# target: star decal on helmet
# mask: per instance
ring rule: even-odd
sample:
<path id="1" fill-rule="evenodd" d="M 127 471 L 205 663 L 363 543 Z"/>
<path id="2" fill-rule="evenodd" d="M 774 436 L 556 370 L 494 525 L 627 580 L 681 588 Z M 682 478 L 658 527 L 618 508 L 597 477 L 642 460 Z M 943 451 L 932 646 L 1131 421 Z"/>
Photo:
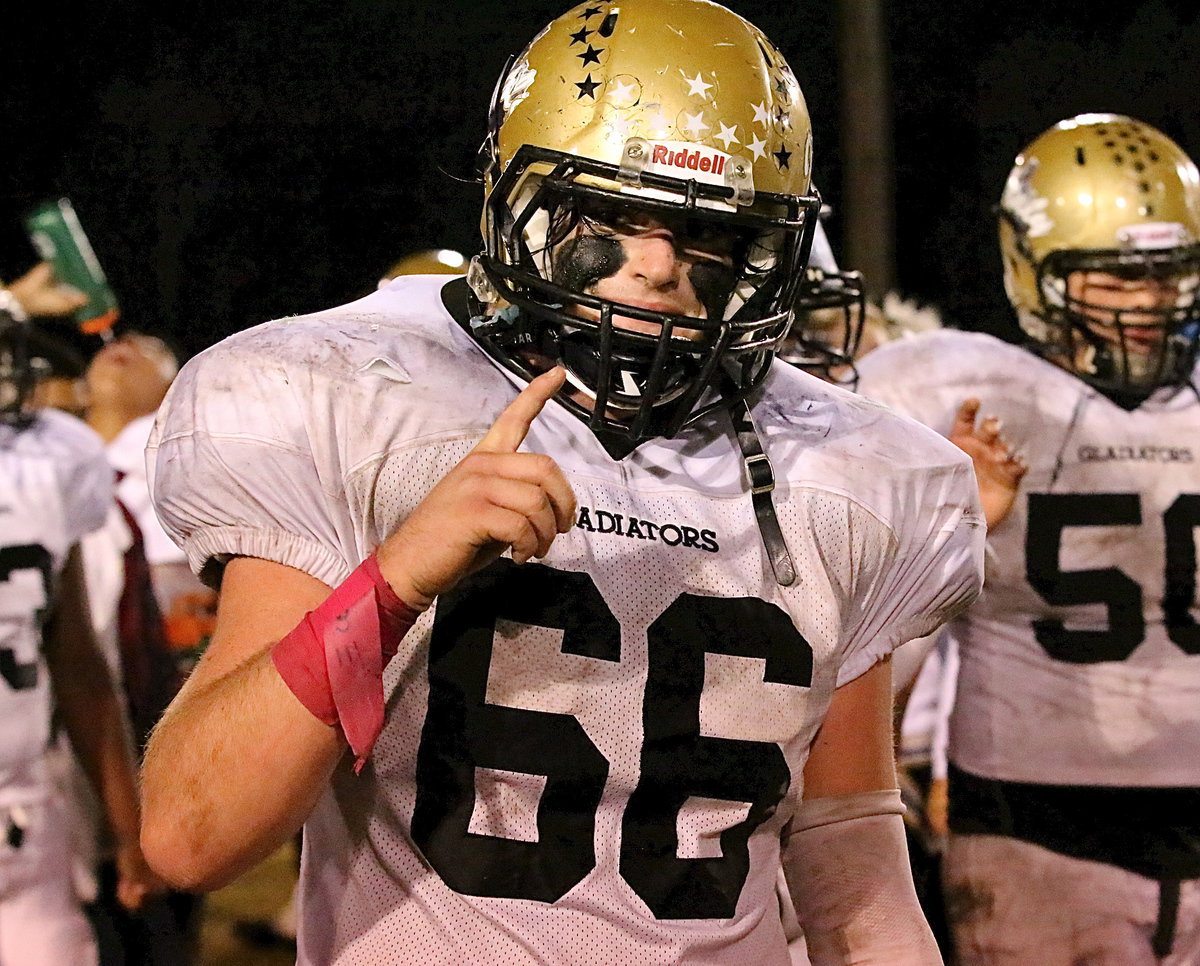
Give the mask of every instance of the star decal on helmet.
<path id="1" fill-rule="evenodd" d="M 629 75 L 621 75 L 610 79 L 606 97 L 615 107 L 622 108 L 634 107 L 640 98 L 640 85 L 638 81 Z"/>
<path id="2" fill-rule="evenodd" d="M 707 90 L 715 85 L 704 81 L 699 70 L 694 78 L 689 78 L 681 68 L 680 72 L 686 82 L 689 86 L 689 96 L 694 96 L 707 97 Z"/>
<path id="3" fill-rule="evenodd" d="M 613 117 L 608 122 L 611 130 L 614 137 L 623 143 L 632 134 L 633 122 L 629 117 Z"/>
<path id="4" fill-rule="evenodd" d="M 702 132 L 710 129 L 710 125 L 705 123 L 702 111 L 695 114 L 691 114 L 683 111 L 684 122 L 680 125 L 680 129 L 691 134 L 698 136 Z"/>
<path id="5" fill-rule="evenodd" d="M 760 124 L 765 127 L 769 126 L 771 122 L 771 115 L 764 102 L 753 105 L 755 115 L 754 123 Z"/>
<path id="6" fill-rule="evenodd" d="M 775 90 L 780 96 L 787 97 L 789 90 L 786 78 L 782 74 L 775 78 Z"/>
<path id="7" fill-rule="evenodd" d="M 719 121 L 721 131 L 713 136 L 714 139 L 722 141 L 727 150 L 731 144 L 739 144 L 741 143 L 736 134 L 736 125 L 727 125 L 723 122 Z"/>
<path id="8" fill-rule="evenodd" d="M 601 83 L 593 81 L 590 72 L 584 81 L 580 82 L 575 82 L 575 86 L 580 89 L 577 96 L 577 100 L 581 99 L 585 96 L 595 100 L 595 90 L 601 86 Z"/>
<path id="9" fill-rule="evenodd" d="M 753 152 L 755 159 L 761 159 L 765 158 L 766 154 L 767 143 L 756 136 L 747 146 L 749 150 Z"/>
<path id="10" fill-rule="evenodd" d="M 661 104 L 649 104 L 643 119 L 648 131 L 648 136 L 660 138 L 668 134 L 673 126 L 672 121 L 663 113 Z"/>
<path id="11" fill-rule="evenodd" d="M 581 66 L 585 67 L 593 63 L 599 65 L 600 61 L 599 55 L 604 49 L 597 50 L 589 43 L 585 52 L 575 55 L 582 60 Z"/>
<path id="12" fill-rule="evenodd" d="M 570 46 L 585 43 L 588 36 L 595 31 L 584 27 L 577 32 L 569 35 L 571 36 L 571 42 Z"/>
<path id="13" fill-rule="evenodd" d="M 782 106 L 778 106 L 775 110 L 775 119 L 776 123 L 781 130 L 785 132 L 791 129 L 791 118 L 790 111 L 786 108 Z"/>
<path id="14" fill-rule="evenodd" d="M 777 152 L 773 152 L 773 157 L 775 157 L 777 164 L 780 169 L 790 168 L 789 164 L 792 152 L 786 150 L 785 145 L 781 144 L 780 148 Z"/>
<path id="15" fill-rule="evenodd" d="M 577 19 L 589 20 L 593 16 L 599 15 L 601 12 L 601 8 L 592 7 L 588 7 L 579 15 Z"/>

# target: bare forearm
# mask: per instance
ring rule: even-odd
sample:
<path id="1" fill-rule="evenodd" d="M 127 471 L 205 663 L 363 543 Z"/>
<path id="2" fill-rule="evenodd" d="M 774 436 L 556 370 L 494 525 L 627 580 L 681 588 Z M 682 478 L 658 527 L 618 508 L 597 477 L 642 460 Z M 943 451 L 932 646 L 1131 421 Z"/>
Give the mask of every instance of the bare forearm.
<path id="1" fill-rule="evenodd" d="M 190 681 L 167 711 L 148 744 L 143 770 L 144 818 L 142 841 L 148 860 L 161 875 L 178 885 L 202 889 L 219 887 L 271 853 L 295 833 L 317 801 L 346 746 L 339 732 L 317 721 L 299 703 L 277 675 L 267 646 L 223 675 L 200 685 Z"/>
<path id="2" fill-rule="evenodd" d="M 119 699 L 102 661 L 98 660 L 74 682 L 57 688 L 58 705 L 75 753 L 97 796 L 118 845 L 123 846 L 137 842 L 139 830 L 139 807 L 133 751 L 128 723 Z M 88 681 L 90 686 L 82 687 L 79 681 Z"/>

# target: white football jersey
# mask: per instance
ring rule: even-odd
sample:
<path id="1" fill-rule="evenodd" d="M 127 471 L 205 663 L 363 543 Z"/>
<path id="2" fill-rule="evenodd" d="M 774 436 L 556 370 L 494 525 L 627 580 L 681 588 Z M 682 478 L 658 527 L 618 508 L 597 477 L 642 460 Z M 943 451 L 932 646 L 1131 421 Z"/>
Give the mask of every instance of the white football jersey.
<path id="1" fill-rule="evenodd" d="M 773 372 L 753 415 L 779 481 L 774 500 L 799 577 L 791 588 L 777 585 L 767 562 L 726 414 L 613 461 L 579 419 L 551 400 L 522 447 L 554 456 L 579 500 L 577 525 L 540 561 L 519 566 L 506 557 L 441 597 L 410 633 L 385 674 L 387 720 L 368 767 L 356 777 L 346 760 L 305 828 L 299 962 L 309 964 L 788 963 L 775 892 L 779 837 L 801 794 L 801 769 L 835 687 L 865 671 L 903 641 L 926 632 L 974 598 L 980 577 L 983 529 L 969 463 L 936 433 L 782 365 Z M 335 585 L 385 538 L 484 434 L 519 388 L 452 319 L 438 297 L 445 278 L 403 278 L 352 305 L 243 332 L 195 358 L 178 376 L 150 441 L 150 467 L 157 512 L 198 570 L 213 558 L 246 553 L 286 563 Z"/>
<path id="2" fill-rule="evenodd" d="M 71 547 L 104 522 L 112 497 L 112 475 L 99 437 L 79 420 L 54 410 L 44 410 L 23 430 L 0 424 L 0 614 L 0 807 L 42 799 L 48 790 L 42 759 L 50 737 L 51 690 L 41 645 L 41 626 L 52 605 L 54 585 Z"/>
<path id="3" fill-rule="evenodd" d="M 109 462 L 119 475 L 115 496 L 135 520 L 142 539 L 143 550 L 147 563 L 153 567 L 163 564 L 183 564 L 184 555 L 164 531 L 154 512 L 147 483 L 145 457 L 146 444 L 154 422 L 154 414 L 148 414 L 132 421 L 107 444 L 106 451 Z"/>
<path id="4" fill-rule="evenodd" d="M 1200 629 L 1196 623 L 1196 527 L 1200 525 L 1200 403 L 1194 390 L 1161 391 L 1132 412 L 1121 408 L 1069 373 L 1021 348 L 982 334 L 940 331 L 889 344 L 862 360 L 860 390 L 947 434 L 959 404 L 969 396 L 982 399 L 981 413 L 1003 419 L 1003 432 L 1030 466 L 1011 514 L 989 535 L 985 593 L 955 626 L 962 659 L 957 701 L 951 723 L 951 760 L 969 772 L 993 779 L 1051 784 L 1200 787 Z"/>

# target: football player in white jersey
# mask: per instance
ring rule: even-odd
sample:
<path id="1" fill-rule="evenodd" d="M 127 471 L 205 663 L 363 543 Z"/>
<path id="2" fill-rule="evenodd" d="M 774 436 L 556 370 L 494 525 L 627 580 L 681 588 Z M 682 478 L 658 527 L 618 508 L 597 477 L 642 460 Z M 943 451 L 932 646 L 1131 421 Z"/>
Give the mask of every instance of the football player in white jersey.
<path id="1" fill-rule="evenodd" d="M 1005 434 L 1029 465 L 1015 502 L 1003 507 L 1004 487 L 980 475 L 1007 514 L 990 528 L 986 592 L 954 626 L 962 661 L 950 735 L 950 844 L 946 862 L 948 905 L 963 964 L 1192 964 L 1200 962 L 1200 638 L 1196 623 L 1196 528 L 1200 523 L 1200 399 L 1196 389 L 1197 285 L 1200 274 L 1200 172 L 1179 147 L 1153 127 L 1124 116 L 1093 114 L 1066 119 L 1036 139 L 1018 156 L 1000 199 L 1000 235 L 1007 293 L 1029 342 L 1022 348 L 983 334 L 944 331 L 882 347 L 861 362 L 861 390 L 947 433 L 964 398 L 975 397 L 996 417 L 983 435 Z M 956 422 L 973 422 L 973 407 Z"/>
<path id="2" fill-rule="evenodd" d="M 115 837 L 122 903 L 136 909 L 154 882 L 138 847 L 138 808 L 130 739 L 123 711 L 89 623 L 78 541 L 103 523 L 112 498 L 112 477 L 99 438 L 78 420 L 53 410 L 32 411 L 25 405 L 32 383 L 25 337 L 27 322 L 22 304 L 9 292 L 0 288 L 0 513 L 4 537 L 0 544 L 0 828 L 0 964 L 8 966 L 74 966 L 96 962 L 95 941 L 73 890 L 68 821 L 47 761 L 53 707 L 58 712 Z"/>
<path id="3" fill-rule="evenodd" d="M 348 306 L 250 329 L 193 358 L 173 384 L 148 450 L 157 510 L 199 572 L 223 585 L 215 640 L 152 738 L 146 761 L 144 844 L 158 870 L 182 885 L 211 887 L 229 880 L 305 826 L 297 957 L 302 964 L 788 963 L 775 882 L 782 861 L 816 964 L 940 962 L 911 889 L 891 753 L 889 652 L 929 630 L 973 600 L 981 580 L 982 526 L 969 459 L 932 431 L 772 359 L 784 331 L 820 201 L 809 192 L 810 125 L 798 82 L 773 44 L 736 14 L 703 0 L 634 0 L 580 6 L 551 23 L 506 69 L 494 96 L 485 148 L 485 249 L 466 279 L 405 277 Z"/>

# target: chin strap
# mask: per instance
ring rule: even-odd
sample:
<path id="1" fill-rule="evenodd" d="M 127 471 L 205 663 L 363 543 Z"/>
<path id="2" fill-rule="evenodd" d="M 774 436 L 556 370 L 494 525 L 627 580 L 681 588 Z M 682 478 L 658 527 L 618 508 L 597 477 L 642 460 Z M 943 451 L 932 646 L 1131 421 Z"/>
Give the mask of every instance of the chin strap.
<path id="1" fill-rule="evenodd" d="M 796 577 L 794 565 L 781 530 L 770 493 L 775 489 L 775 477 L 771 463 L 764 451 L 752 421 L 748 402 L 742 400 L 732 411 L 733 426 L 743 457 L 751 490 L 752 501 L 760 534 L 776 579 L 781 586 L 792 586 Z"/>

